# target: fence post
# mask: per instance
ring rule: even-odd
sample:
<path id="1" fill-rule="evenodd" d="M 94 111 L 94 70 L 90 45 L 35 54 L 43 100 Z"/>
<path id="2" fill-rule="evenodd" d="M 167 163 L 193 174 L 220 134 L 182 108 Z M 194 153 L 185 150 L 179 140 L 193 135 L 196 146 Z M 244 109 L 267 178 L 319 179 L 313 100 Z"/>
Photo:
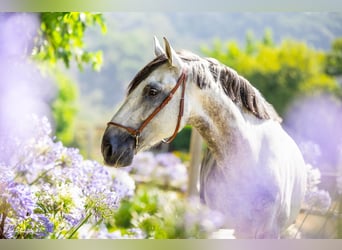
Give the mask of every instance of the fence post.
<path id="1" fill-rule="evenodd" d="M 189 176 L 188 187 L 188 191 L 187 193 L 188 197 L 193 196 L 197 196 L 198 194 L 197 183 L 198 183 L 200 168 L 202 156 L 202 146 L 203 140 L 199 133 L 198 133 L 196 129 L 192 128 L 191 134 L 190 145 L 190 157 Z"/>

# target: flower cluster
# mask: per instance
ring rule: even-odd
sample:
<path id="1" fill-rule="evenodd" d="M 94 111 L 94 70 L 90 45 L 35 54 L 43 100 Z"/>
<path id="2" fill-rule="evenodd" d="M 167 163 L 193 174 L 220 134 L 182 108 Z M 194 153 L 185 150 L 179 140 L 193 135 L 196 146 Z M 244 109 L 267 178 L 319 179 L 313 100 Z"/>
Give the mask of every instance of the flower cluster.
<path id="1" fill-rule="evenodd" d="M 331 204 L 331 198 L 329 192 L 322 190 L 318 187 L 321 182 L 321 172 L 319 168 L 312 167 L 314 165 L 318 165 L 318 160 L 321 155 L 321 150 L 318 144 L 317 144 L 312 141 L 302 141 L 299 145 L 301 151 L 306 162 L 307 182 L 306 191 L 304 199 L 304 207 L 309 210 L 315 210 L 319 212 L 324 213 L 328 210 Z"/>
<path id="2" fill-rule="evenodd" d="M 77 237 L 78 230 L 87 223 L 100 224 L 112 218 L 121 201 L 132 196 L 135 189 L 135 181 L 124 172 L 117 170 L 113 173 L 108 172 L 107 168 L 94 161 L 84 160 L 77 149 L 64 147 L 61 143 L 50 137 L 51 127 L 46 118 L 40 119 L 34 116 L 31 120 L 35 125 L 28 138 L 24 140 L 13 139 L 6 142 L 16 149 L 9 159 L 0 159 L 0 166 L 1 174 L 0 181 L 0 238 L 73 238 Z"/>
<path id="3" fill-rule="evenodd" d="M 155 188 L 140 186 L 137 191 L 135 196 L 130 200 L 126 200 L 122 205 L 115 217 L 115 224 L 112 225 L 113 228 L 119 228 L 122 230 L 127 230 L 138 229 L 139 235 L 145 238 L 154 239 L 195 238 L 205 238 L 216 237 L 211 235 L 223 226 L 223 217 L 221 213 L 212 210 L 200 203 L 199 199 L 192 198 L 186 199 L 179 193 L 172 191 L 165 191 Z"/>
<path id="4" fill-rule="evenodd" d="M 323 213 L 325 213 L 329 208 L 331 204 L 331 199 L 330 195 L 327 191 L 319 189 L 317 185 L 320 183 L 321 179 L 321 174 L 319 170 L 320 169 L 314 168 L 309 164 L 307 164 L 307 188 L 306 193 L 304 199 L 305 206 L 310 210 L 314 209 Z"/>
<path id="5" fill-rule="evenodd" d="M 152 182 L 158 185 L 174 188 L 180 189 L 182 191 L 186 191 L 188 179 L 187 168 L 181 161 L 178 157 L 171 153 L 162 153 L 155 155 L 151 152 L 143 152 L 136 155 L 131 165 L 125 169 L 138 181 L 145 181 Z"/>

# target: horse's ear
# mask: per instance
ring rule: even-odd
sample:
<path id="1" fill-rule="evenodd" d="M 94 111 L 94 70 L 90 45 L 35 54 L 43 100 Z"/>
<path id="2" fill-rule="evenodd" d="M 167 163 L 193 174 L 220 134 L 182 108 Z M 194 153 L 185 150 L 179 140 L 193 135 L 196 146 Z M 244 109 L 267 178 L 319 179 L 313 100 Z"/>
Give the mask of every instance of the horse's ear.
<path id="1" fill-rule="evenodd" d="M 165 49 L 168 60 L 171 66 L 181 69 L 183 67 L 183 63 L 182 60 L 177 54 L 171 46 L 166 38 L 164 36 Z"/>
<path id="2" fill-rule="evenodd" d="M 161 46 L 156 36 L 154 36 L 154 50 L 155 56 L 159 56 L 165 54 L 165 52 Z"/>

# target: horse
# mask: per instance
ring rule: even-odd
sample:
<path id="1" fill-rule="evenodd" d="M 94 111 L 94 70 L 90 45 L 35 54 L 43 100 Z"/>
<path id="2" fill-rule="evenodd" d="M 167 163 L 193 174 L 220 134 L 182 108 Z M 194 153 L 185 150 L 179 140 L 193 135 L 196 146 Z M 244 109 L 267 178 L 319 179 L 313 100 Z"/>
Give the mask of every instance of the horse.
<path id="1" fill-rule="evenodd" d="M 135 154 L 148 149 L 161 142 L 170 142 L 185 125 L 189 124 L 199 132 L 207 144 L 208 151 L 203 160 L 200 172 L 200 198 L 210 208 L 224 214 L 224 227 L 234 229 L 236 238 L 280 238 L 285 229 L 294 222 L 299 212 L 306 186 L 306 175 L 305 164 L 301 153 L 294 141 L 281 126 L 281 119 L 273 107 L 249 81 L 227 66 L 212 58 L 203 58 L 191 52 L 183 50 L 176 52 L 164 37 L 164 50 L 158 41 L 154 36 L 154 46 L 155 58 L 139 71 L 129 84 L 126 98 L 107 124 L 102 140 L 101 149 L 106 165 L 120 167 L 130 165 Z"/>

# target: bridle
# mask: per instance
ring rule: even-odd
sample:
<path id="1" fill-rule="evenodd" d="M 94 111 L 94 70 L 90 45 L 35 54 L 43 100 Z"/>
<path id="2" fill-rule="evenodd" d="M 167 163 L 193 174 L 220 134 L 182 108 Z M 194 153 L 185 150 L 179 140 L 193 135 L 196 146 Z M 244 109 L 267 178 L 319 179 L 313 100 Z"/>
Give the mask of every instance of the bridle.
<path id="1" fill-rule="evenodd" d="M 178 88 L 182 85 L 182 89 L 181 96 L 179 103 L 179 110 L 177 122 L 176 127 L 172 136 L 167 139 L 163 139 L 162 142 L 167 143 L 171 143 L 169 142 L 173 141 L 177 134 L 179 129 L 184 110 L 184 99 L 186 83 L 186 71 L 187 70 L 183 69 L 181 74 L 177 81 L 176 85 L 173 88 L 168 95 L 156 109 L 143 121 L 139 128 L 136 129 L 117 123 L 111 121 L 107 123 L 107 127 L 108 126 L 112 125 L 126 130 L 129 134 L 135 138 L 135 148 L 137 149 L 139 145 L 139 139 L 143 130 L 160 111 L 167 105 L 174 95 Z"/>

